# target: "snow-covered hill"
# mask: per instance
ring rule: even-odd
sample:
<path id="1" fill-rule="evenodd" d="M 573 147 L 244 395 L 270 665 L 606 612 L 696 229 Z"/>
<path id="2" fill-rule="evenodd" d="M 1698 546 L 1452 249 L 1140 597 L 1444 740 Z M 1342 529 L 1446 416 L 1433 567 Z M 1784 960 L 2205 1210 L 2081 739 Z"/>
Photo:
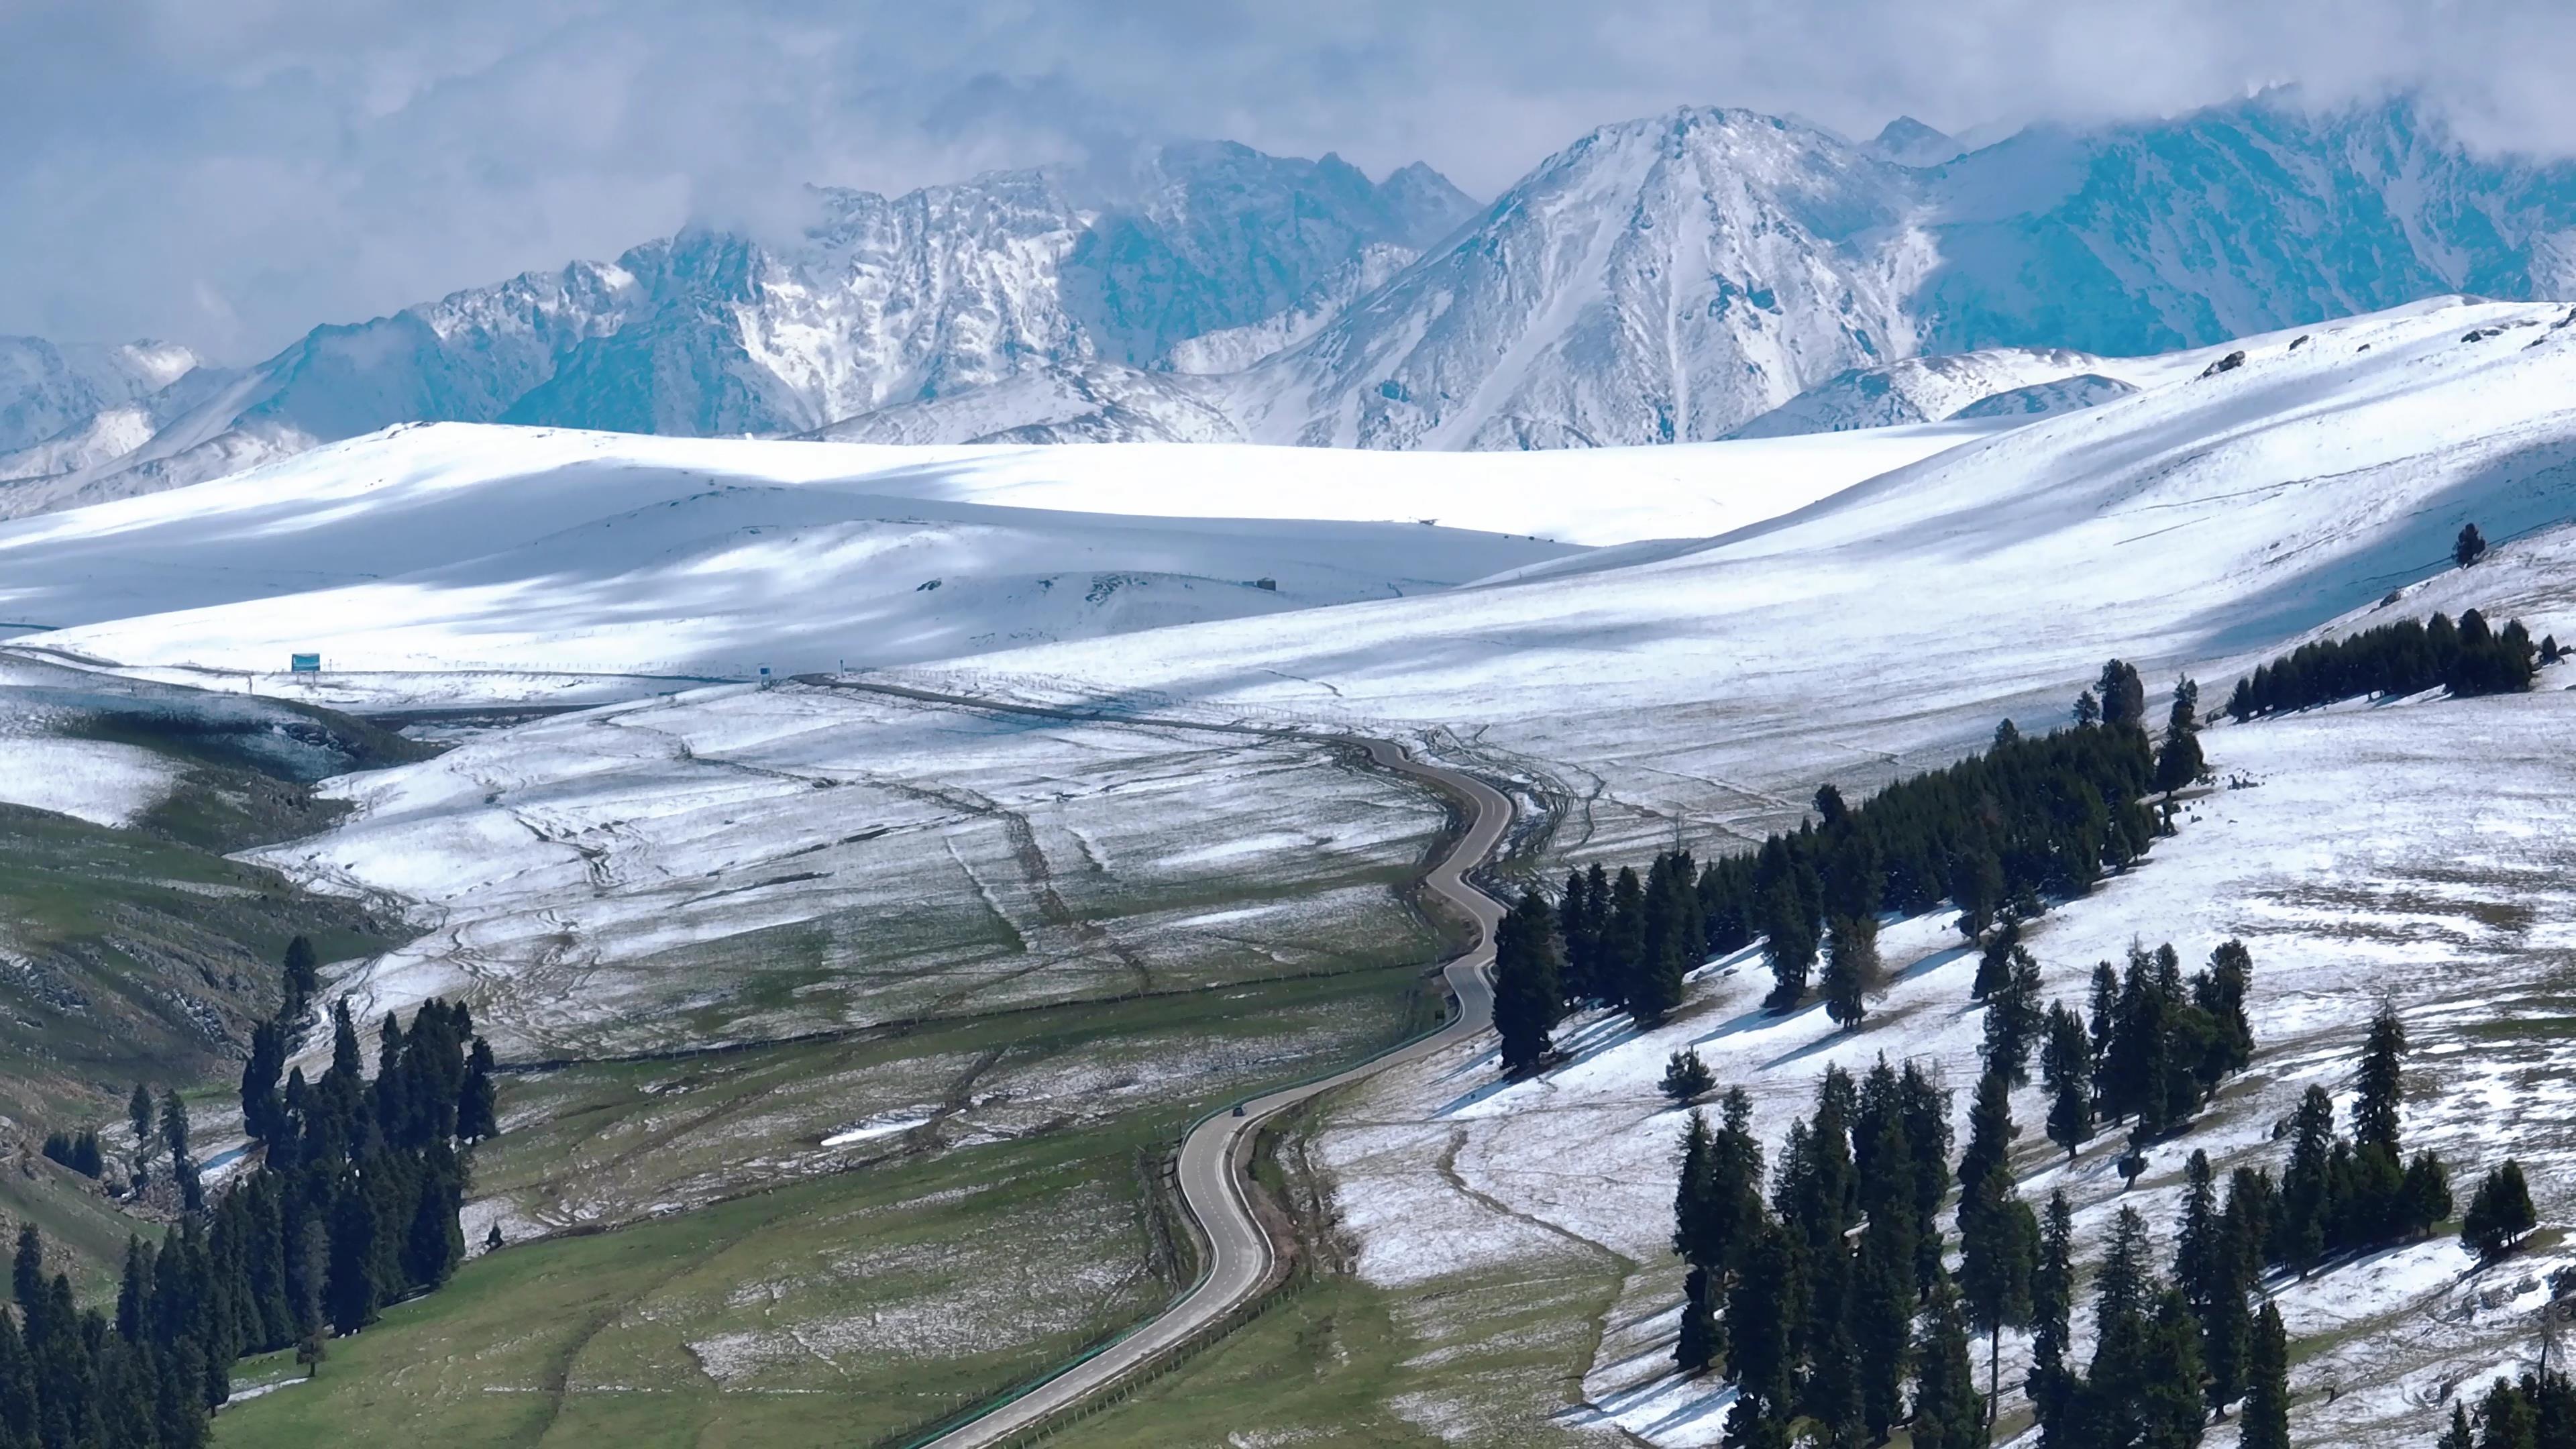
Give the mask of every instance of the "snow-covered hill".
<path id="1" fill-rule="evenodd" d="M 1000 647 L 1434 590 L 1577 551 L 1573 545 L 1404 522 L 1160 519 L 1003 507 L 941 498 L 940 478 L 909 452 L 440 425 L 331 446 L 236 479 L 0 526 L 15 615 L 37 622 L 97 622 L 21 640 L 84 657 L 243 671 L 276 671 L 290 652 L 320 652 L 333 671 L 510 670 L 735 677 L 953 657 Z M 950 476 L 972 478 L 976 458 L 951 459 Z"/>
<path id="2" fill-rule="evenodd" d="M 0 618 L 56 629 L 27 642 L 143 666 L 276 672 L 289 652 L 323 652 L 335 687 L 347 671 L 487 669 L 562 674 L 748 674 L 938 659 L 1030 642 L 1437 589 L 1584 554 L 1581 545 L 1721 533 L 1986 434 L 1973 423 L 1582 456 L 1417 457 L 1250 447 L 893 448 L 749 440 L 692 440 L 486 425 L 400 427 L 202 486 L 0 524 Z M 481 682 L 490 699 L 559 685 L 513 673 Z M 405 690 L 390 682 L 363 697 L 393 703 Z"/>
<path id="3" fill-rule="evenodd" d="M 2009 408 L 2004 412 L 2037 414 L 2091 405 L 2138 389 L 2108 378 L 2099 385 L 2064 387 L 2043 396 L 2030 390 L 2084 377 L 2098 377 L 2105 360 L 2069 350 L 2012 348 L 1914 358 L 1840 373 L 1740 427 L 1733 437 L 1766 437 L 1849 430 L 1946 419 L 1988 399 L 2009 393 L 2033 403 L 2056 401 L 2059 405 Z"/>
<path id="4" fill-rule="evenodd" d="M 1793 813 L 1820 776 L 1863 788 L 1981 739 L 2005 713 L 2048 724 L 2105 656 L 2133 657 L 2162 680 L 2178 666 L 2218 673 L 2248 655 L 2448 567 L 2448 541 L 2464 520 L 2507 539 L 2576 518 L 2576 344 L 2562 306 L 2426 304 L 2249 345 L 2243 366 L 2023 426 L 1896 471 L 1707 545 L 1656 545 L 1540 567 L 1513 585 L 1344 607 L 1330 620 L 1248 620 L 969 660 L 948 673 L 954 682 L 1062 699 L 1157 698 L 1157 708 L 1361 720 L 1383 729 L 1455 732 L 1503 768 L 1548 772 L 1583 808 L 1567 839 L 1634 849 L 1669 834 L 1673 817 L 1751 830 Z M 2463 586 L 2515 586 L 2532 627 L 2576 636 L 2576 584 L 2481 566 Z"/>

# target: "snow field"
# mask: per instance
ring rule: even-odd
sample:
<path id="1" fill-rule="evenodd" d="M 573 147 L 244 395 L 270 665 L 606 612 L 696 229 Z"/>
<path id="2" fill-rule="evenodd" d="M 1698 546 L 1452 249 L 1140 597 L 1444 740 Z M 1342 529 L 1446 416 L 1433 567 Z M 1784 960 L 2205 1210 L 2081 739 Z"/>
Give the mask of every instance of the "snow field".
<path id="1" fill-rule="evenodd" d="M 436 995 L 464 995 L 505 1056 L 554 1056 L 765 1038 L 884 1020 L 1310 970 L 1401 949 L 1419 935 L 1388 891 L 1444 818 L 1403 784 L 1347 770 L 1329 744 L 1054 724 L 953 710 L 858 691 L 796 686 L 726 687 L 556 717 L 468 742 L 429 762 L 337 781 L 355 811 L 331 833 L 251 853 L 311 887 L 397 903 L 426 933 L 338 981 L 370 1016 Z M 1210 922 L 1211 907 L 1266 899 L 1276 910 Z"/>
<path id="2" fill-rule="evenodd" d="M 2079 1244 L 2098 1255 L 2120 1206 L 2138 1206 L 2168 1246 L 2188 1154 L 2207 1149 L 2221 1178 L 2239 1162 L 2280 1168 L 2288 1150 L 2271 1135 L 2310 1083 L 2326 1084 L 2346 1109 L 2363 1030 L 2383 991 L 2401 1008 L 2411 1036 L 2407 1143 L 2443 1153 L 2463 1205 L 2478 1176 L 2511 1153 L 2527 1166 L 2545 1224 L 2576 1216 L 2576 1041 L 2565 1036 L 2563 973 L 2576 932 L 2576 848 L 2557 831 L 2576 734 L 2576 698 L 2552 670 L 2534 695 L 2329 711 L 2213 730 L 2203 738 L 2215 770 L 2261 783 L 2200 798 L 2140 867 L 2042 918 L 2026 936 L 2052 995 L 2082 1010 L 2093 963 L 2170 940 L 2192 969 L 2223 939 L 2243 938 L 2254 957 L 2257 1060 L 2187 1136 L 2151 1149 L 2148 1172 L 2125 1194 L 2113 1168 L 2120 1136 L 2099 1136 L 2070 1167 L 2045 1143 L 2043 1090 L 2016 1093 L 2021 1194 L 2035 1204 L 2060 1187 L 2077 1203 Z M 1370 1280 L 1398 1289 L 1500 1257 L 1542 1260 L 1551 1234 L 1590 1240 L 1642 1264 L 1617 1312 L 1631 1330 L 1608 1341 L 1585 1389 L 1599 1414 L 1662 1445 L 1715 1443 L 1725 1386 L 1667 1377 L 1678 1270 L 1667 1246 L 1674 1149 L 1684 1120 L 1655 1088 L 1669 1052 L 1695 1045 L 1725 1086 L 1744 1086 L 1771 1151 L 1830 1063 L 1860 1075 L 1879 1056 L 1926 1059 L 1945 1074 L 1962 1143 L 1983 1018 L 1967 997 L 1975 963 L 1943 916 L 1890 923 L 1881 944 L 1895 978 L 1858 1033 L 1838 1033 L 1815 1005 L 1779 1018 L 1757 1008 L 1770 980 L 1755 950 L 1701 969 L 1679 1017 L 1647 1034 L 1614 1017 L 1579 1018 L 1562 1037 L 1574 1059 L 1529 1083 L 1499 1084 L 1489 1051 L 1403 1068 L 1322 1136 Z M 2537 1282 L 2574 1252 L 2552 1249 L 2478 1273 L 2453 1238 L 2382 1253 L 2303 1282 L 2273 1284 L 2293 1336 L 2329 1345 L 2293 1372 L 2300 1443 L 2400 1442 L 2432 1436 L 2447 1391 L 2536 1350 Z M 2089 1351 L 2089 1306 L 2077 1315 L 2079 1353 Z M 2007 1381 L 2023 1350 L 2007 1335 Z"/>
<path id="3" fill-rule="evenodd" d="M 2472 517 L 2493 537 L 2536 535 L 2498 554 L 2555 558 L 2569 546 L 2543 533 L 2576 512 L 2576 332 L 2556 328 L 2563 307 L 2464 304 L 2401 309 L 2250 347 L 2246 366 L 2052 418 L 1931 458 L 1705 544 L 1634 547 L 1526 570 L 1517 584 L 1342 606 L 1328 617 L 1226 620 L 1138 636 L 1017 650 L 902 673 L 1011 697 L 1242 717 L 1333 719 L 1390 732 L 1450 731 L 1459 761 L 1537 783 L 1573 803 L 1554 840 L 1560 854 L 1641 856 L 1675 828 L 1742 841 L 1794 817 L 1820 778 L 1861 790 L 1971 748 L 2006 714 L 2045 728 L 2107 656 L 2140 662 L 2157 692 L 2186 667 L 2218 690 L 2263 653 L 2389 591 L 2446 572 L 2451 534 Z M 2511 592 L 2533 631 L 2576 630 L 2576 595 L 2548 569 L 2482 565 L 2441 590 Z"/>

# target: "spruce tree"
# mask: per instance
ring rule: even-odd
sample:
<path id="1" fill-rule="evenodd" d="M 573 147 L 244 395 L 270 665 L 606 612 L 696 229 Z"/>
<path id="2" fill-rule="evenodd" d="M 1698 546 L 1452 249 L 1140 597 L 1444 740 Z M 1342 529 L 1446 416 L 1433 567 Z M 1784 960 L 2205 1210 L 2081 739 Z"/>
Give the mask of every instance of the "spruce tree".
<path id="1" fill-rule="evenodd" d="M 1874 1442 L 1883 1442 L 1890 1426 L 1902 1418 L 1904 1382 L 1910 1365 L 1917 1270 L 1916 1212 L 1913 1197 L 1913 1173 L 1894 1072 L 1882 1060 L 1871 1075 L 1871 1090 L 1863 1099 L 1876 1107 L 1863 1113 L 1868 1151 L 1859 1158 L 1857 1179 L 1866 1221 L 1853 1274 L 1852 1301 L 1853 1335 L 1859 1358 L 1862 1422 Z"/>
<path id="2" fill-rule="evenodd" d="M 1723 1347 L 1712 1297 L 1712 1276 L 1707 1268 L 1695 1266 L 1688 1270 L 1685 1281 L 1685 1296 L 1674 1356 L 1677 1367 L 1684 1374 L 1695 1375 L 1706 1371 L 1719 1356 Z"/>
<path id="3" fill-rule="evenodd" d="M 1724 1209 L 1717 1197 L 1717 1143 L 1703 1111 L 1691 1111 L 1681 1140 L 1674 1203 L 1673 1250 L 1696 1267 L 1712 1264 L 1725 1232 L 1711 1220 Z"/>
<path id="4" fill-rule="evenodd" d="M 2006 915 L 1988 935 L 1982 946 L 1977 970 L 1972 982 L 1971 997 L 1973 1001 L 1983 1002 L 1994 992 L 2003 988 L 2009 978 L 2010 954 L 2019 947 L 2020 925 L 2016 918 Z"/>
<path id="5" fill-rule="evenodd" d="M 1558 933 L 1563 944 L 1565 967 L 1562 979 L 1568 1005 L 1578 1005 L 1593 995 L 1590 979 L 1591 956 L 1589 891 L 1587 874 L 1579 867 L 1569 871 L 1558 905 Z"/>
<path id="6" fill-rule="evenodd" d="M 2032 1279 L 2032 1364 L 2028 1392 L 2043 1428 L 2053 1432 L 2077 1386 L 2067 1357 L 2071 1348 L 2071 1315 L 2073 1303 L 2073 1210 L 2062 1189 L 2053 1193 L 2046 1207 Z"/>
<path id="7" fill-rule="evenodd" d="M 2272 1246 L 2274 1258 L 2298 1267 L 2303 1274 L 2325 1255 L 2328 1229 L 2336 1205 L 2332 1198 L 2330 1171 L 2334 1146 L 2332 1097 L 2320 1086 L 2308 1087 L 2294 1119 L 2292 1153 L 2282 1180 Z"/>
<path id="8" fill-rule="evenodd" d="M 2198 739 L 2197 684 L 2186 677 L 2177 683 L 2171 704 L 2166 733 L 2156 761 L 2154 783 L 2158 791 L 2171 792 L 2189 785 L 2204 773 L 2205 763 Z"/>
<path id="9" fill-rule="evenodd" d="M 1783 1011 L 1796 1007 L 1804 997 L 1815 965 L 1816 947 L 1811 915 L 1787 882 L 1774 885 L 1764 903 L 1765 952 L 1776 984 L 1765 1003 L 1773 1009 Z"/>
<path id="10" fill-rule="evenodd" d="M 134 1142 L 130 1167 L 138 1186 L 143 1180 L 153 1157 L 157 1141 L 154 1099 L 147 1085 L 138 1081 L 128 1101 L 128 1123 Z"/>
<path id="11" fill-rule="evenodd" d="M 1846 916 L 1834 920 L 1830 931 L 1827 964 L 1822 985 L 1828 1016 L 1847 1031 L 1857 1029 L 1866 1012 L 1866 994 L 1878 987 L 1881 968 L 1877 945 L 1877 923 L 1874 917 Z"/>
<path id="12" fill-rule="evenodd" d="M 2457 566 L 2466 568 L 2480 561 L 2488 550 L 2488 544 L 2475 523 L 2464 523 L 2455 539 L 2453 558 Z"/>
<path id="13" fill-rule="evenodd" d="M 2045 1021 L 2039 998 L 2041 972 L 2037 962 L 2017 945 L 2009 952 L 2002 984 L 1987 997 L 1981 1053 L 1986 1073 L 2003 1073 L 2015 1087 L 2029 1082 L 2029 1060 Z"/>
<path id="14" fill-rule="evenodd" d="M 1727 1372 L 1739 1384 L 1739 1404 L 1728 1420 L 1729 1442 L 1742 1442 L 1747 1430 L 1766 1421 L 1785 1439 L 1785 1429 L 1795 1409 L 1797 1358 L 1795 1346 L 1806 1337 L 1802 1314 L 1806 1296 L 1795 1245 L 1780 1224 L 1766 1214 L 1758 1220 L 1727 1302 Z"/>
<path id="15" fill-rule="evenodd" d="M 313 997 L 319 991 L 318 960 L 314 947 L 308 938 L 300 934 L 291 939 L 284 954 L 282 977 L 282 1001 L 278 1019 L 287 1024 L 290 1030 L 301 1021 Z"/>
<path id="16" fill-rule="evenodd" d="M 1694 1048 L 1684 1048 L 1670 1054 L 1659 1088 L 1663 1095 L 1679 1103 L 1694 1102 L 1714 1087 L 1713 1075 Z"/>
<path id="17" fill-rule="evenodd" d="M 2476 1449 L 2475 1439 L 2464 1401 L 2454 1399 L 2448 1424 L 2437 1444 L 2437 1449 Z"/>
<path id="18" fill-rule="evenodd" d="M 2533 1404 L 2511 1381 L 2499 1376 L 2483 1399 L 2477 1416 L 2483 1429 L 2478 1449 L 2538 1449 L 2538 1426 Z"/>
<path id="19" fill-rule="evenodd" d="M 2478 1187 L 2463 1218 L 2460 1233 L 2462 1241 L 2484 1264 L 2508 1254 L 2514 1244 L 2536 1225 L 2536 1214 L 2519 1162 L 2510 1160 L 2490 1172 Z"/>
<path id="20" fill-rule="evenodd" d="M 498 1135 L 494 1055 L 484 1038 L 473 1037 L 457 1104 L 455 1134 L 460 1140 L 470 1143 Z"/>
<path id="21" fill-rule="evenodd" d="M 2050 1141 L 2066 1150 L 2070 1162 L 2095 1130 L 2093 1091 L 2094 1062 L 2084 1022 L 2062 1003 L 2050 1004 L 2041 1051 L 2041 1074 L 2051 1100 L 2045 1128 Z"/>
<path id="22" fill-rule="evenodd" d="M 347 997 L 343 996 L 334 1005 L 333 1021 L 334 1029 L 332 1059 L 330 1073 L 353 1083 L 363 1075 L 363 1061 Z"/>
<path id="23" fill-rule="evenodd" d="M 1928 1294 L 1941 1273 L 1942 1234 L 1938 1216 L 1950 1186 L 1950 1094 L 1936 1083 L 1917 1061 L 1907 1060 L 1900 1071 L 1898 1090 L 1899 1111 L 1904 1124 L 1913 1174 L 1917 1248 L 1916 1279 L 1918 1293 Z"/>
<path id="24" fill-rule="evenodd" d="M 2391 999 L 2383 995 L 2369 1029 L 2363 1059 L 2358 1074 L 2358 1091 L 2350 1114 L 2356 1145 L 2382 1148 L 2393 1158 L 2400 1153 L 2400 1122 L 2403 1097 L 2402 1067 L 2407 1045 L 2404 1029 Z"/>
<path id="25" fill-rule="evenodd" d="M 2137 1387 L 2137 1416 L 2144 1430 L 2138 1441 L 2141 1449 L 2190 1449 L 2199 1444 L 2207 1418 L 2201 1385 L 2202 1371 L 2199 1331 L 2188 1304 L 2179 1290 L 2168 1287 L 2159 1298 Z"/>
<path id="26" fill-rule="evenodd" d="M 1493 1017 L 1499 1038 L 1501 1064 L 1507 1075 L 1519 1075 L 1536 1067 L 1550 1049 L 1550 1034 L 1560 1017 L 1563 997 L 1552 912 L 1536 890 L 1525 891 L 1518 903 L 1498 924 L 1495 940 L 1494 995 Z M 398 1079 L 391 1071 L 379 1071 L 380 1099 L 391 1095 L 381 1090 L 385 1082 Z"/>
<path id="27" fill-rule="evenodd" d="M 1958 1165 L 1958 1179 L 1963 1193 L 1960 1210 L 1963 1235 L 1971 1200 L 1987 1175 L 2004 1173 L 2013 1138 L 2019 1134 L 2010 1114 L 2010 1079 L 1995 1071 L 1981 1077 L 1969 1120 L 1969 1140 Z"/>
<path id="28" fill-rule="evenodd" d="M 2033 1313 L 2032 1285 L 2040 1230 L 2027 1204 L 2010 1194 L 2009 1174 L 1999 1170 L 1985 1173 L 1973 1188 L 1965 1188 L 1960 1212 L 1962 1259 L 1960 1283 L 1970 1324 L 1989 1338 L 1988 1421 L 1993 1420 L 1999 1399 L 2000 1334 L 2004 1328 L 2028 1325 Z"/>
<path id="29" fill-rule="evenodd" d="M 1955 1286 L 1944 1276 L 1935 1280 L 1917 1352 L 1917 1386 L 1911 1430 L 1914 1449 L 1983 1449 L 1989 1442 L 1984 1401 L 1975 1385 L 1965 1323 Z"/>
<path id="30" fill-rule="evenodd" d="M 2289 1449 L 2288 1408 L 2288 1354 L 2284 1325 L 2276 1306 L 2267 1300 L 2253 1321 L 2246 1375 L 2246 1393 L 2240 1433 L 2240 1449 Z"/>

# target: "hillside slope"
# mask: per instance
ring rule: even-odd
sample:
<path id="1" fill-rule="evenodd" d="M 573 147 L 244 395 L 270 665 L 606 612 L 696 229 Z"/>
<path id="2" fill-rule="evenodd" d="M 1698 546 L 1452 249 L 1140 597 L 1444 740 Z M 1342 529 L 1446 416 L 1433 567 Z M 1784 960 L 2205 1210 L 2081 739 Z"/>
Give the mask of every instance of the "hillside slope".
<path id="1" fill-rule="evenodd" d="M 2132 657 L 2161 679 L 2178 665 L 2211 669 L 2447 568 L 2450 536 L 2467 520 L 2500 540 L 2565 522 L 2576 509 L 2576 331 L 2557 307 L 2427 304 L 2257 344 L 2241 368 L 2036 422 L 1896 471 L 1706 545 L 1659 546 L 1540 567 L 1522 583 L 1337 609 L 1330 623 L 1249 620 L 963 661 L 941 677 L 1067 699 L 1156 697 L 1232 716 L 1266 711 L 1455 733 L 1498 761 L 1549 772 L 1580 807 L 1568 846 L 1596 831 L 1621 841 L 1667 834 L 1674 813 L 1743 830 L 1783 818 L 1823 774 L 1866 785 L 1979 739 L 2007 712 L 2047 724 L 2106 656 Z M 2523 604 L 2534 628 L 2571 626 L 2562 587 Z"/>

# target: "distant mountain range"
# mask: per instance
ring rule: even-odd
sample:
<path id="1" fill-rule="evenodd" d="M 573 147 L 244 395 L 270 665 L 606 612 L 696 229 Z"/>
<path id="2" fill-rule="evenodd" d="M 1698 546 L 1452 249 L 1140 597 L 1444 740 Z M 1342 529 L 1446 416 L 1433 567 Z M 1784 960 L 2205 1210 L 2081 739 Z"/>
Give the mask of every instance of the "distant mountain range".
<path id="1" fill-rule="evenodd" d="M 1865 143 L 1745 110 L 1688 109 L 1602 128 L 1555 155 L 1483 209 L 1421 164 L 1374 181 L 1337 158 L 1283 159 L 1222 142 L 1160 148 L 1118 174 L 1011 171 L 897 197 L 818 189 L 816 219 L 790 244 L 702 228 L 351 326 L 323 326 L 269 360 L 233 373 L 156 344 L 86 350 L 0 338 L 0 517 L 198 481 L 402 421 L 503 421 L 682 435 L 789 434 L 890 442 L 1236 440 L 1399 449 L 1597 447 L 1868 425 L 1960 410 L 2043 411 L 2098 402 L 2123 391 L 2094 361 L 2182 349 L 2452 291 L 2523 300 L 2576 292 L 2576 167 L 2474 155 L 2407 100 L 2317 114 L 2271 95 L 2163 121 L 2087 129 L 2037 128 L 1973 152 L 1909 119 Z M 1982 362 L 1888 369 L 1909 359 L 1983 350 Z"/>

